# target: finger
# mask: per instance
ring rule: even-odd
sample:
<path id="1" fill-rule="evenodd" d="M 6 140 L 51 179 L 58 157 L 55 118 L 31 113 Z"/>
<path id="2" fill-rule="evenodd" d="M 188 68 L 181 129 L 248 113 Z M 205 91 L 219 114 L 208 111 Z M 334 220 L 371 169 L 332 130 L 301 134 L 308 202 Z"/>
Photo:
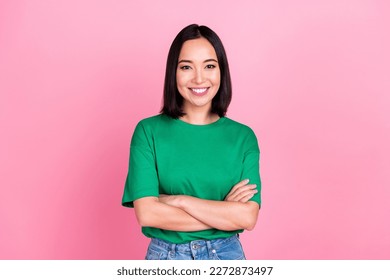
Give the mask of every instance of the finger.
<path id="1" fill-rule="evenodd" d="M 231 195 L 227 197 L 226 198 L 227 201 L 239 201 L 244 197 L 248 195 L 254 194 L 258 192 L 258 190 L 254 188 L 248 189 L 247 187 L 246 190 L 241 192 L 234 195 Z"/>
<path id="2" fill-rule="evenodd" d="M 236 202 L 246 202 L 255 195 L 258 191 L 259 190 L 249 190 L 245 192 L 243 192 L 239 195 L 234 197 L 229 197 L 225 198 L 225 201 Z"/>
<path id="3" fill-rule="evenodd" d="M 251 186 L 250 188 L 246 187 L 245 189 L 240 189 L 240 190 L 235 192 L 234 194 L 229 194 L 226 198 L 228 199 L 226 200 L 237 201 L 240 199 L 244 196 L 248 194 L 253 192 L 255 188 L 255 186 Z"/>
<path id="4" fill-rule="evenodd" d="M 256 188 L 256 184 L 250 184 L 252 185 L 248 185 L 242 186 L 233 191 L 231 191 L 228 195 L 228 197 L 232 197 L 233 198 L 239 195 L 243 192 L 247 192 L 248 190 L 252 190 Z"/>
<path id="5" fill-rule="evenodd" d="M 244 203 L 245 203 L 249 201 L 255 194 L 253 193 L 254 194 L 250 194 L 246 196 L 245 196 L 238 201 Z"/>
<path id="6" fill-rule="evenodd" d="M 233 191 L 233 192 L 237 189 L 248 184 L 249 183 L 249 179 L 247 179 L 240 181 L 240 182 L 233 186 L 233 189 L 232 187 L 231 192 Z"/>
<path id="7" fill-rule="evenodd" d="M 240 192 L 233 195 L 229 195 L 225 197 L 225 201 L 239 201 L 244 197 L 248 195 L 257 193 L 258 191 L 254 188 L 256 187 L 252 187 L 253 185 L 250 187 L 252 188 L 246 188 L 246 190 L 244 191 L 240 191 Z"/>
<path id="8" fill-rule="evenodd" d="M 246 180 L 244 180 L 240 182 L 234 186 L 232 186 L 234 187 L 230 190 L 229 195 L 234 194 L 242 188 L 246 186 L 247 186 L 247 185 L 249 181 L 248 179 Z"/>
<path id="9" fill-rule="evenodd" d="M 250 198 L 252 197 L 259 191 L 255 189 L 256 190 L 249 190 L 245 192 L 240 193 L 239 195 L 235 197 L 235 201 L 239 201 L 242 202 L 242 200 L 246 200 L 245 202 Z M 248 196 L 249 198 L 247 198 Z"/>

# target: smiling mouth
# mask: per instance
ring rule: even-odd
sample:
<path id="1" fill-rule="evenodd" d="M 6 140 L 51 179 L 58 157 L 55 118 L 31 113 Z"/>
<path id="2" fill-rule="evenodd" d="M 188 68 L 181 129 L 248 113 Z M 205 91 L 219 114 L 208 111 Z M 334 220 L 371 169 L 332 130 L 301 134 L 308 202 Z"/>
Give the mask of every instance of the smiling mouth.
<path id="1" fill-rule="evenodd" d="M 202 95 L 206 93 L 209 88 L 208 87 L 206 88 L 190 88 L 192 92 L 196 95 Z"/>

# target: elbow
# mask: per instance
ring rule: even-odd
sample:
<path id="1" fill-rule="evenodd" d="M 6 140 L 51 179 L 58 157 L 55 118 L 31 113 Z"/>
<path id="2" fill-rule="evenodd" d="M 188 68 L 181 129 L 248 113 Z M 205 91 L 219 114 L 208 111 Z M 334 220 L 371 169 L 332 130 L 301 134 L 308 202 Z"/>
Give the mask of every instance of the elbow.
<path id="1" fill-rule="evenodd" d="M 149 227 L 151 226 L 150 221 L 152 219 L 148 218 L 148 217 L 147 213 L 136 213 L 136 217 L 139 225 L 142 227 Z"/>
<path id="2" fill-rule="evenodd" d="M 257 215 L 249 215 L 244 219 L 242 221 L 241 228 L 248 231 L 252 231 L 255 228 L 257 220 Z"/>
<path id="3" fill-rule="evenodd" d="M 138 223 L 141 227 L 158 227 L 158 223 L 157 225 L 158 219 L 158 215 L 156 215 L 156 213 L 149 209 L 145 209 L 141 208 L 141 209 L 136 210 L 136 216 Z"/>
<path id="4" fill-rule="evenodd" d="M 135 201 L 134 205 L 135 213 L 138 223 L 141 227 L 153 227 L 155 223 L 156 220 L 154 216 L 154 212 L 152 211 L 155 201 L 156 200 L 152 198 L 150 199 L 142 199 Z"/>
<path id="5" fill-rule="evenodd" d="M 258 204 L 254 202 L 249 202 L 251 203 L 246 203 L 246 212 L 245 219 L 243 219 L 243 229 L 246 230 L 251 231 L 255 228 L 257 221 L 259 209 L 260 208 Z"/>
<path id="6" fill-rule="evenodd" d="M 255 227 L 256 223 L 256 220 L 253 220 L 251 221 L 246 225 L 244 229 L 248 231 L 252 231 Z"/>

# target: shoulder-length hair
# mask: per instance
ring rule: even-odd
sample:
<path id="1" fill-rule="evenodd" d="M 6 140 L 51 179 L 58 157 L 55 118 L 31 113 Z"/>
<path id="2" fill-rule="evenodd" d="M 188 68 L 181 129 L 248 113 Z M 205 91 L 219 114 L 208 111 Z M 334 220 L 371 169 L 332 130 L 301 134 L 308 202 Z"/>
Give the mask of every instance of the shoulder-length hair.
<path id="1" fill-rule="evenodd" d="M 202 37 L 208 40 L 214 48 L 216 53 L 220 70 L 220 86 L 216 95 L 212 101 L 211 112 L 217 114 L 221 117 L 225 116 L 232 97 L 232 90 L 230 74 L 226 52 L 220 39 L 216 33 L 206 26 L 200 26 L 196 24 L 191 24 L 180 31 L 173 41 L 168 54 L 165 76 L 163 100 L 163 106 L 160 112 L 173 118 L 177 118 L 186 114 L 182 111 L 183 99 L 177 88 L 176 77 L 176 73 L 178 65 L 178 61 L 181 49 L 185 41 Z"/>

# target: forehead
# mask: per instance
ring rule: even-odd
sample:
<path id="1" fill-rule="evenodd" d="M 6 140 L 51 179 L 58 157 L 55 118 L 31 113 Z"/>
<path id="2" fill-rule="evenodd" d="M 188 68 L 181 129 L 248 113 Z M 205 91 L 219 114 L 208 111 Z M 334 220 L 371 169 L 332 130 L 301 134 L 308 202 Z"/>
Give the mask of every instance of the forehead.
<path id="1" fill-rule="evenodd" d="M 193 39 L 185 41 L 182 46 L 179 57 L 179 60 L 183 59 L 194 60 L 192 61 L 211 59 L 209 58 L 217 59 L 217 56 L 214 48 L 208 40 L 202 37 L 201 38 Z"/>

